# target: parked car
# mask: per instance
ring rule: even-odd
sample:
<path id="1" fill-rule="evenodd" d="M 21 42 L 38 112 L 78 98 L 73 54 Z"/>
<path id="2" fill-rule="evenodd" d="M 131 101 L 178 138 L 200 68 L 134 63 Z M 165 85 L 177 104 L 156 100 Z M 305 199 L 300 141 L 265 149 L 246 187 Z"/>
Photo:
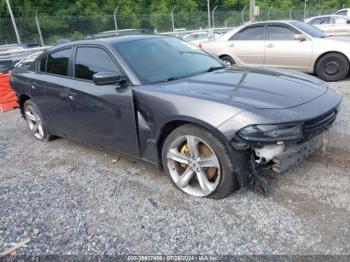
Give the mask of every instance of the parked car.
<path id="1" fill-rule="evenodd" d="M 19 44 L 1 45 L 0 48 L 0 72 L 5 73 L 7 73 L 13 69 L 17 63 L 29 54 L 40 48 L 36 43 L 32 44 L 28 43 L 30 44 Z"/>
<path id="2" fill-rule="evenodd" d="M 208 32 L 203 31 L 201 32 L 196 32 L 188 34 L 183 37 L 183 40 L 190 42 L 194 44 L 198 45 L 203 42 L 211 40 L 208 37 Z M 216 33 L 214 33 L 214 39 L 216 39 L 220 37 L 220 34 Z"/>
<path id="3" fill-rule="evenodd" d="M 92 144 L 146 161 L 164 169 L 172 183 L 180 190 L 192 196 L 216 198 L 226 197 L 239 187 L 246 187 L 254 181 L 260 184 L 266 190 L 266 181 L 262 173 L 263 168 L 272 168 L 276 172 L 283 172 L 320 147 L 322 143 L 322 136 L 335 120 L 341 104 L 341 96 L 321 80 L 305 74 L 278 69 L 269 69 L 241 67 L 225 67 L 221 61 L 193 45 L 174 37 L 156 36 L 123 36 L 114 38 L 73 42 L 54 47 L 40 55 L 30 67 L 14 69 L 10 82 L 17 95 L 20 109 L 32 133 L 38 140 L 48 141 L 53 135 Z"/>
<path id="4" fill-rule="evenodd" d="M 309 18 L 304 20 L 307 23 L 313 26 L 318 28 L 328 34 L 333 35 L 350 35 L 350 17 L 343 16 L 337 15 L 324 15 L 322 16 L 318 16 Z"/>
<path id="5" fill-rule="evenodd" d="M 349 16 L 350 18 L 350 8 L 346 8 L 344 9 L 339 10 L 335 13 L 336 15 Z"/>
<path id="6" fill-rule="evenodd" d="M 300 21 L 271 21 L 269 22 L 261 22 L 244 25 L 226 34 L 214 41 L 201 43 L 201 47 L 206 51 L 213 54 L 223 60 L 233 64 L 253 66 L 279 67 L 297 70 L 309 73 L 314 73 L 320 78 L 327 81 L 338 81 L 343 79 L 349 74 L 350 42 L 350 38 L 344 37 L 330 37 L 319 29 Z"/>
<path id="7" fill-rule="evenodd" d="M 42 52 L 36 52 L 32 54 L 31 54 L 17 62 L 14 66 L 14 68 L 26 67 L 31 65 L 35 60 Z"/>

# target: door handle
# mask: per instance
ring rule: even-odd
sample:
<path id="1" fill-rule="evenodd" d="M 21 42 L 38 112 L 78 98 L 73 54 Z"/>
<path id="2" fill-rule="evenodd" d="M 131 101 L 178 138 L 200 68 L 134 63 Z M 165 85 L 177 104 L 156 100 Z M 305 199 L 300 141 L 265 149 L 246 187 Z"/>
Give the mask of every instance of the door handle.
<path id="1" fill-rule="evenodd" d="M 266 47 L 271 48 L 275 47 L 274 46 L 273 44 L 267 44 Z"/>
<path id="2" fill-rule="evenodd" d="M 72 100 L 76 100 L 77 96 L 77 94 L 75 93 L 69 93 L 68 96 L 69 99 Z"/>

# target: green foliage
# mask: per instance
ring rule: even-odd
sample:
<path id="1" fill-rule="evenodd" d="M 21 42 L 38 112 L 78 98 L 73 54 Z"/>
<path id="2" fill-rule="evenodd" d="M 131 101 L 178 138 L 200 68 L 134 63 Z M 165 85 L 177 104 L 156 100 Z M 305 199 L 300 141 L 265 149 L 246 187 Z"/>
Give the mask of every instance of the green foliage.
<path id="1" fill-rule="evenodd" d="M 39 19 L 45 42 L 52 42 L 61 38 L 78 39 L 104 31 L 112 30 L 115 28 L 113 14 L 118 6 L 117 19 L 118 29 L 140 28 L 147 29 L 155 29 L 159 32 L 172 30 L 171 10 L 176 7 L 174 15 L 175 28 L 197 29 L 207 27 L 207 0 L 10 0 L 23 42 L 29 42 L 38 41 L 38 36 L 34 18 L 36 9 L 39 8 Z M 248 19 L 249 0 L 210 0 L 212 10 L 216 5 L 215 26 L 231 26 L 239 24 Z M 300 19 L 304 17 L 304 0 L 256 0 L 256 5 L 260 6 L 260 15 L 256 20 L 266 20 L 268 16 L 267 10 L 271 7 L 270 19 L 289 18 L 289 9 L 293 6 L 293 18 Z M 322 8 L 323 13 L 342 8 L 344 6 L 350 7 L 350 0 L 308 0 L 308 12 L 310 16 L 319 14 Z M 5 0 L 0 0 L 0 43 L 13 42 L 14 34 L 8 13 Z M 242 18 L 241 9 L 246 8 Z"/>

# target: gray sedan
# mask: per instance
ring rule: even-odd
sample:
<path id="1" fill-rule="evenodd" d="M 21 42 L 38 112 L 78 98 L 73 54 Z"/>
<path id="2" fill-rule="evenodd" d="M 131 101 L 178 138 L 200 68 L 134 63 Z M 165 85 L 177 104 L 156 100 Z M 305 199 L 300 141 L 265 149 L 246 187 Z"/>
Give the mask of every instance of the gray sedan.
<path id="1" fill-rule="evenodd" d="M 254 69 L 246 67 L 227 67 L 220 61 L 191 44 L 175 38 L 158 36 L 122 36 L 116 38 L 80 41 L 61 45 L 44 52 L 28 67 L 15 69 L 11 77 L 11 84 L 17 95 L 21 112 L 35 138 L 41 141 L 48 141 L 54 136 L 62 137 L 96 145 L 106 149 L 122 153 L 134 158 L 143 160 L 164 169 L 170 180 L 178 189 L 192 196 L 218 199 L 226 197 L 238 188 L 245 188 L 257 182 L 266 191 L 267 183 L 262 171 L 269 168 L 279 173 L 284 171 L 321 147 L 324 136 L 336 118 L 340 108 L 341 96 L 318 79 L 304 74 L 272 69 Z"/>

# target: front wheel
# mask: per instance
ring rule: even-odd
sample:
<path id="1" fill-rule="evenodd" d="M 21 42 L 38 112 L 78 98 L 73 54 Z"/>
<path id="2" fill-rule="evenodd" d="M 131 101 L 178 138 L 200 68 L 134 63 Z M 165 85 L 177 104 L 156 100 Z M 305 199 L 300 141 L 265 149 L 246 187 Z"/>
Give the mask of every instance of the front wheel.
<path id="1" fill-rule="evenodd" d="M 349 63 L 348 59 L 344 56 L 340 54 L 335 53 L 331 53 L 325 55 L 320 58 L 316 65 L 315 72 L 318 77 L 325 81 L 329 81 L 330 82 L 343 80 L 348 74 L 349 72 Z"/>
<path id="2" fill-rule="evenodd" d="M 234 172 L 233 164 L 225 147 L 221 141 L 205 129 L 189 124 L 181 126 L 173 131 L 165 140 L 162 151 L 162 161 L 164 169 L 172 183 L 180 190 L 191 196 L 200 197 L 205 197 L 219 199 L 229 196 L 232 192 L 236 190 L 238 185 L 236 175 Z"/>

